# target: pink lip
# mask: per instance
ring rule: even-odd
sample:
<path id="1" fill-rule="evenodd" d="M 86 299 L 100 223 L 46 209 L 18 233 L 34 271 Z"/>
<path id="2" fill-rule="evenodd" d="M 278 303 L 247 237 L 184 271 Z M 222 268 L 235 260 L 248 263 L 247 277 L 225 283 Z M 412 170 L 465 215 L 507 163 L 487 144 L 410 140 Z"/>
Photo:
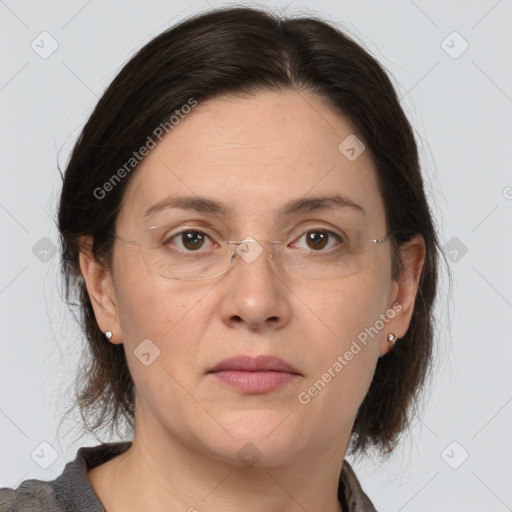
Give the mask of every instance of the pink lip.
<path id="1" fill-rule="evenodd" d="M 271 371 L 291 373 L 300 375 L 300 373 L 292 366 L 285 361 L 277 357 L 268 355 L 262 355 L 255 357 L 241 355 L 225 359 L 209 370 L 209 372 L 217 372 L 231 370 L 251 372 L 266 371 Z"/>
<path id="2" fill-rule="evenodd" d="M 208 372 L 218 381 L 223 384 L 245 393 L 251 393 L 255 394 L 268 392 L 279 387 L 301 375 L 296 369 L 281 359 L 273 356 L 267 356 L 263 355 L 255 358 L 248 356 L 237 356 L 223 360 Z"/>

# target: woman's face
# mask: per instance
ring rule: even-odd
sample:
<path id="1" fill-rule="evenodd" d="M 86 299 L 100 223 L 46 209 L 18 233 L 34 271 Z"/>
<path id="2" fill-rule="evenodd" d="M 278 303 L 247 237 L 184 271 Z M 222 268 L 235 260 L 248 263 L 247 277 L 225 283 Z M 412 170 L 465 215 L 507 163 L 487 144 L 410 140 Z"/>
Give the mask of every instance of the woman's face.
<path id="1" fill-rule="evenodd" d="M 167 279 L 149 270 L 137 246 L 115 241 L 112 274 L 107 275 L 112 302 L 100 298 L 103 308 L 95 307 L 100 328 L 114 330 L 113 343 L 122 342 L 137 392 L 136 436 L 167 438 L 231 462 L 252 449 L 270 465 L 324 449 L 345 450 L 357 411 L 369 387 L 379 355 L 387 351 L 387 336 L 391 331 L 402 337 L 407 329 L 410 316 L 391 307 L 399 298 L 399 284 L 391 279 L 390 242 L 372 246 L 367 266 L 349 276 L 320 280 L 294 276 L 269 259 L 265 250 L 251 263 L 240 258 L 225 275 L 198 281 Z M 369 240 L 386 236 L 385 212 L 370 154 L 355 145 L 351 125 L 328 105 L 309 93 L 286 91 L 261 94 L 252 99 L 226 98 L 201 102 L 145 157 L 126 189 L 115 229 L 118 236 L 133 241 L 142 226 L 168 224 L 170 219 L 178 221 L 177 225 L 212 226 L 218 240 L 205 240 L 204 250 L 220 240 L 242 240 L 247 237 L 294 242 L 310 228 L 334 228 L 338 219 L 346 218 L 366 227 Z M 222 360 L 238 355 L 279 357 L 295 368 L 298 374 L 273 389 L 261 392 L 233 388 L 209 371 Z M 176 207 L 159 211 L 143 225 L 145 210 L 169 196 L 205 198 L 223 204 L 233 216 Z M 276 211 L 291 201 L 340 195 L 363 207 L 364 215 L 351 207 L 332 206 L 276 217 Z M 311 249 L 303 236 L 291 250 Z M 191 250 L 179 236 L 173 241 L 180 250 Z M 337 244 L 332 238 L 324 251 Z"/>

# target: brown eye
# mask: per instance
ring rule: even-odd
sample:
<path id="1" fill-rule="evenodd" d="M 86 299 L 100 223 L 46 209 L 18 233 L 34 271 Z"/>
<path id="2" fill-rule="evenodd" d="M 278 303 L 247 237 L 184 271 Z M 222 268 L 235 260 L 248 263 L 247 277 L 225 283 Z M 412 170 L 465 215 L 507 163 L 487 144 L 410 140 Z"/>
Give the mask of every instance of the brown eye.
<path id="1" fill-rule="evenodd" d="M 325 231 L 309 231 L 306 236 L 306 240 L 309 247 L 313 249 L 323 249 L 327 244 L 329 236 Z"/>
<path id="2" fill-rule="evenodd" d="M 303 248 L 310 249 L 315 252 L 320 252 L 327 247 L 329 249 L 333 247 L 333 243 L 337 240 L 340 242 L 342 241 L 341 237 L 331 231 L 323 229 L 316 229 L 312 230 L 309 230 L 297 240 L 300 240 L 305 237 L 305 242 L 307 247 L 302 246 Z"/>
<path id="3" fill-rule="evenodd" d="M 176 234 L 162 241 L 163 245 L 176 245 L 178 249 L 181 249 L 185 251 L 194 252 L 202 248 L 204 244 L 206 239 L 211 237 L 200 231 L 196 230 L 187 230 Z"/>
<path id="4" fill-rule="evenodd" d="M 180 235 L 182 235 L 182 241 L 185 248 L 192 250 L 201 248 L 204 243 L 205 238 L 204 234 L 198 231 L 190 231 L 188 232 L 184 232 Z"/>

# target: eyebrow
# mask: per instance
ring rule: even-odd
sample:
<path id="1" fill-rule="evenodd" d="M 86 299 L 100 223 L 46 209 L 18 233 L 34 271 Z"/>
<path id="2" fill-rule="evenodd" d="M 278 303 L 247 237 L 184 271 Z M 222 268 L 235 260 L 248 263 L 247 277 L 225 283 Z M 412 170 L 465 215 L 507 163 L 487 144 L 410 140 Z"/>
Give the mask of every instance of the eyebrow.
<path id="1" fill-rule="evenodd" d="M 364 216 L 366 213 L 363 207 L 347 198 L 340 195 L 332 195 L 328 196 L 301 198 L 290 201 L 279 208 L 276 212 L 276 217 L 282 217 L 322 210 L 331 210 L 337 208 L 350 208 Z M 144 214 L 144 218 L 147 218 L 158 212 L 167 209 L 177 208 L 182 209 L 192 209 L 201 212 L 206 212 L 229 218 L 234 216 L 234 210 L 222 202 L 213 200 L 205 197 L 193 196 L 171 196 L 157 202 L 147 209 Z"/>

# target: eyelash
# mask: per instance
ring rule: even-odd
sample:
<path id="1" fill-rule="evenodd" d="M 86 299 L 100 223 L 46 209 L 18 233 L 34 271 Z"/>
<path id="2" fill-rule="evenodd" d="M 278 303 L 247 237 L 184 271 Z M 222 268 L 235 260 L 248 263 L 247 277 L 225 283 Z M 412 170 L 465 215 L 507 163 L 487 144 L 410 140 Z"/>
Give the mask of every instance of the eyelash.
<path id="1" fill-rule="evenodd" d="M 304 236 L 311 232 L 318 232 L 327 233 L 330 238 L 333 237 L 343 244 L 345 242 L 345 238 L 343 236 L 336 233 L 331 230 L 324 228 L 320 228 L 309 228 L 292 243 L 295 243 Z M 168 245 L 174 239 L 186 233 L 198 233 L 208 238 L 213 241 L 213 239 L 205 232 L 195 228 L 189 228 L 173 234 L 167 237 L 162 240 L 162 245 Z M 332 250 L 336 250 L 336 247 L 327 250 L 323 250 L 315 251 L 310 249 L 311 252 L 321 253 L 322 252 L 332 252 Z M 198 251 L 193 251 L 177 248 L 180 250 L 190 253 L 196 252 L 200 252 L 201 247 Z"/>

